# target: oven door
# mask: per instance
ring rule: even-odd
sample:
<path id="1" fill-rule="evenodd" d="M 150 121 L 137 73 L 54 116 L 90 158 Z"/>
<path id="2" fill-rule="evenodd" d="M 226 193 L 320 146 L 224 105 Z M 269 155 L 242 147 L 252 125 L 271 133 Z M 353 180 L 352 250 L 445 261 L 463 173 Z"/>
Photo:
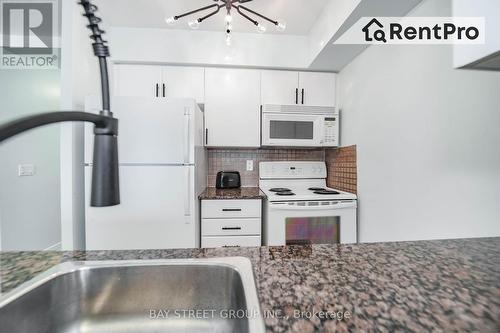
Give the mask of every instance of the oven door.
<path id="1" fill-rule="evenodd" d="M 324 116 L 318 115 L 290 114 L 282 113 L 263 113 L 262 118 L 262 146 L 282 146 L 305 147 L 313 147 L 322 145 L 324 136 Z"/>
<path id="2" fill-rule="evenodd" d="M 265 245 L 273 246 L 292 245 L 315 244 L 357 243 L 357 220 L 356 215 L 357 203 L 354 199 L 349 201 L 322 201 L 300 202 L 272 202 L 267 204 L 267 214 L 265 223 L 264 238 Z"/>

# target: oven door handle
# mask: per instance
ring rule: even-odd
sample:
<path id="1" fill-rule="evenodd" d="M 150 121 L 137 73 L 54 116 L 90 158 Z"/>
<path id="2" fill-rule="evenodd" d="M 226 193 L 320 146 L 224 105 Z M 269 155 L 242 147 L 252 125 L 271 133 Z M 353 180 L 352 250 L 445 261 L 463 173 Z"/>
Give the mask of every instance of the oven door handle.
<path id="1" fill-rule="evenodd" d="M 273 210 L 298 210 L 309 211 L 328 210 L 332 210 L 350 208 L 356 208 L 357 206 L 356 201 L 348 201 L 346 202 L 338 202 L 334 204 L 326 205 L 310 206 L 306 206 L 288 205 L 287 203 L 279 204 L 273 203 L 269 205 L 269 208 Z"/>

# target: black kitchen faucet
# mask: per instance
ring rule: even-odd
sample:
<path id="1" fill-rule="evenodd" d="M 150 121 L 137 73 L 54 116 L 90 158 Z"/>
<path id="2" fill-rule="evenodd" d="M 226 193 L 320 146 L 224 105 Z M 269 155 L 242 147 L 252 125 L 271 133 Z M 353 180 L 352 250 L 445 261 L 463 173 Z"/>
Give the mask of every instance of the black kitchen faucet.
<path id="1" fill-rule="evenodd" d="M 89 21 L 88 27 L 92 32 L 91 36 L 94 53 L 99 60 L 102 96 L 102 110 L 97 114 L 74 111 L 63 111 L 42 113 L 17 119 L 0 126 L 0 142 L 25 131 L 48 124 L 69 121 L 76 121 L 91 122 L 95 124 L 94 133 L 94 147 L 92 181 L 91 206 L 96 207 L 106 207 L 120 204 L 117 137 L 118 133 L 118 120 L 114 118 L 110 106 L 109 81 L 108 77 L 107 58 L 110 54 L 109 49 L 102 37 L 104 31 L 100 29 L 99 24 L 102 20 L 94 14 L 99 9 L 88 0 L 82 0 L 78 3 L 84 8 L 84 15 Z"/>

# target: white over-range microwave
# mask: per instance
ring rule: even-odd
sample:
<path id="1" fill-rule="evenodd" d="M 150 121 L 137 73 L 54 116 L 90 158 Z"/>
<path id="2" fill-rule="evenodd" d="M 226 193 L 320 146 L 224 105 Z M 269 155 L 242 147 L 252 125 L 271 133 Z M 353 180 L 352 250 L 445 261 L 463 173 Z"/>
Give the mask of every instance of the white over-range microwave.
<path id="1" fill-rule="evenodd" d="M 295 147 L 337 147 L 339 144 L 339 115 L 333 107 L 319 107 L 296 105 L 262 105 L 262 122 L 261 126 L 262 134 L 261 142 L 262 146 Z"/>

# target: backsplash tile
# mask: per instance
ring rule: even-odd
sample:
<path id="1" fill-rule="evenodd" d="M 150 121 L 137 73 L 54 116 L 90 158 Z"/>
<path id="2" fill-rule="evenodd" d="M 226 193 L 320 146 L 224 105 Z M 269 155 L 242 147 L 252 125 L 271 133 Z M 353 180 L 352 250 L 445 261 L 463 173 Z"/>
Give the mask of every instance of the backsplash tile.
<path id="1" fill-rule="evenodd" d="M 327 164 L 328 173 L 327 184 L 330 187 L 357 194 L 357 152 L 355 144 L 354 146 L 343 147 L 335 149 L 327 149 L 325 152 L 325 160 Z"/>
<path id="2" fill-rule="evenodd" d="M 242 187 L 251 187 L 258 186 L 259 180 L 259 175 L 258 171 L 260 162 L 267 161 L 325 161 L 325 151 L 322 149 L 208 149 L 208 186 L 213 187 L 216 181 L 216 175 L 218 171 L 239 171 L 241 175 Z M 246 171 L 246 160 L 253 160 L 254 164 L 254 171 Z"/>

